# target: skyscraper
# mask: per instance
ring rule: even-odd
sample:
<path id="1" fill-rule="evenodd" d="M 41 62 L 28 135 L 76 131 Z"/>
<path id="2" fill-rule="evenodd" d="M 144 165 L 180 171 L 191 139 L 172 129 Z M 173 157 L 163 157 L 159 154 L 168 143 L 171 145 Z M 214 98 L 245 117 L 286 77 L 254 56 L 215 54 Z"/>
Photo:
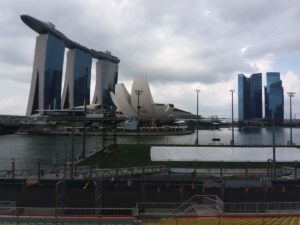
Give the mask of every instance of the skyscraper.
<path id="1" fill-rule="evenodd" d="M 266 78 L 267 82 L 267 86 L 265 86 L 265 118 L 271 120 L 274 113 L 274 117 L 277 124 L 281 124 L 283 123 L 284 111 L 284 98 L 283 93 L 284 91 L 282 86 L 282 82 L 280 79 L 280 73 L 278 72 L 268 72 Z"/>
<path id="2" fill-rule="evenodd" d="M 22 21 L 39 34 L 36 43 L 35 55 L 29 100 L 26 114 L 29 116 L 36 113 L 41 112 L 46 109 L 70 108 L 90 103 L 90 90 L 91 68 L 92 57 L 104 62 L 106 66 L 98 70 L 103 72 L 103 77 L 100 77 L 101 83 L 96 90 L 95 96 L 100 97 L 102 104 L 102 98 L 105 105 L 112 105 L 109 92 L 114 91 L 114 87 L 117 80 L 118 64 L 120 61 L 117 57 L 113 56 L 108 52 L 105 53 L 91 49 L 71 40 L 61 32 L 55 29 L 55 25 L 49 22 L 44 22 L 27 15 L 21 15 Z M 69 49 L 67 62 L 66 75 L 66 79 L 64 84 L 63 97 L 63 102 L 61 102 L 61 94 L 62 72 L 64 56 L 64 51 L 65 47 Z M 101 88 L 104 88 L 103 92 Z"/>
<path id="3" fill-rule="evenodd" d="M 115 85 L 117 84 L 118 78 L 118 64 L 116 63 L 111 62 L 107 60 L 98 60 L 96 64 L 96 82 L 95 93 L 93 99 L 93 104 L 101 104 L 105 107 L 109 107 L 114 106 L 114 105 L 111 98 L 110 93 L 115 91 Z"/>
<path id="4" fill-rule="evenodd" d="M 61 93 L 62 75 L 64 55 L 64 50 L 65 46 L 63 41 L 50 34 L 40 34 L 36 39 L 36 44 L 31 85 L 26 115 L 29 116 L 33 114 L 40 113 L 46 109 L 59 109 L 61 102 Z"/>
<path id="5" fill-rule="evenodd" d="M 238 115 L 239 121 L 258 119 L 262 118 L 262 74 L 260 73 L 255 73 L 257 74 L 252 74 L 250 78 L 244 77 L 246 76 L 242 74 L 238 74 Z"/>
<path id="6" fill-rule="evenodd" d="M 70 49 L 67 54 L 66 76 L 64 85 L 62 101 L 62 108 L 65 109 L 71 108 L 84 105 L 84 103 L 89 104 L 90 102 L 90 89 L 91 71 L 92 57 L 90 54 L 83 51 L 79 49 Z"/>

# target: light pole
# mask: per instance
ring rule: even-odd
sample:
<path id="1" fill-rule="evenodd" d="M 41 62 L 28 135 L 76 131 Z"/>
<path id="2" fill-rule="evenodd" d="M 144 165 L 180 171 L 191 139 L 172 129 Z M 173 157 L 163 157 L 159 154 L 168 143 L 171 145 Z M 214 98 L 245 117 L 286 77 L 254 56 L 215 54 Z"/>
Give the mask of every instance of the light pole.
<path id="1" fill-rule="evenodd" d="M 289 144 L 292 145 L 293 145 L 292 136 L 292 97 L 294 97 L 296 93 L 294 92 L 287 92 L 288 95 L 290 99 L 290 139 Z"/>
<path id="2" fill-rule="evenodd" d="M 140 112 L 140 107 L 141 109 L 140 104 L 140 95 L 144 92 L 141 90 L 135 90 L 135 92 L 138 98 L 137 111 L 137 125 L 138 141 L 138 145 L 140 142 L 140 114 L 139 116 Z"/>
<path id="3" fill-rule="evenodd" d="M 83 146 L 81 158 L 84 159 L 85 159 L 86 155 L 85 156 L 86 150 L 86 118 L 87 104 L 87 100 L 89 96 L 88 94 L 87 96 L 87 86 L 88 72 L 88 68 L 86 68 L 86 75 L 84 81 L 84 110 L 83 127 Z"/>
<path id="4" fill-rule="evenodd" d="M 272 138 L 273 154 L 273 179 L 276 179 L 276 148 L 275 133 L 275 114 L 273 110 L 272 113 Z"/>
<path id="5" fill-rule="evenodd" d="M 73 170 L 74 166 L 74 137 L 75 123 L 74 125 L 75 121 L 74 122 L 75 118 L 74 105 L 72 107 L 72 125 L 71 140 L 71 171 L 70 176 L 73 181 L 74 173 L 74 168 Z"/>
<path id="6" fill-rule="evenodd" d="M 196 134 L 197 132 L 196 136 L 197 134 L 196 141 L 196 145 L 198 145 L 198 132 L 199 118 L 198 105 L 199 107 L 199 94 L 200 90 L 198 89 L 196 89 L 197 97 L 197 112 L 196 127 Z"/>
<path id="7" fill-rule="evenodd" d="M 231 101 L 232 99 L 231 104 L 232 108 L 231 106 L 232 110 L 231 109 L 232 113 L 231 111 L 232 116 L 231 114 L 232 117 L 231 119 L 232 121 L 232 138 L 230 144 L 233 145 L 234 145 L 234 124 L 233 109 L 233 97 L 234 89 L 232 89 L 230 90 L 231 94 Z"/>

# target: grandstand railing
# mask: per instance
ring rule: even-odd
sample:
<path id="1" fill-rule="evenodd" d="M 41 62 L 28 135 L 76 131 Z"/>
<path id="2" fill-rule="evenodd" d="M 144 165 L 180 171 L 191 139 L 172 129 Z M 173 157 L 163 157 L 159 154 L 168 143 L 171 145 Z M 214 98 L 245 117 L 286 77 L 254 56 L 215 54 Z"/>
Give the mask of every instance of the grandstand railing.
<path id="1" fill-rule="evenodd" d="M 16 202 L 14 201 L 0 201 L 0 208 L 3 207 L 15 207 L 16 206 Z"/>
<path id="2" fill-rule="evenodd" d="M 184 202 L 167 203 L 153 202 L 147 202 L 137 203 L 136 207 L 137 211 L 137 215 L 143 217 L 167 217 L 190 216 L 199 216 L 203 215 L 210 216 L 220 216 L 228 214 L 266 214 L 264 215 L 273 214 L 280 214 L 282 215 L 287 214 L 300 215 L 300 202 L 230 202 L 224 203 L 218 196 L 212 195 L 196 195 L 191 197 L 191 198 Z"/>
<path id="3" fill-rule="evenodd" d="M 85 179 L 102 178 L 122 176 L 129 176 L 146 174 L 165 173 L 169 170 L 165 165 L 148 165 L 150 166 L 130 167 L 125 167 L 104 169 L 98 168 L 94 166 L 77 166 L 75 169 L 75 179 Z M 54 179 L 70 178 L 71 171 L 71 167 L 69 165 L 64 167 L 44 167 L 38 171 L 38 168 L 26 169 L 19 170 L 15 169 L 14 170 L 8 169 L 0 169 L 0 179 L 13 179 L 17 178 L 18 179 L 30 179 L 32 180 L 45 179 L 49 180 Z"/>
<path id="4" fill-rule="evenodd" d="M 23 223 L 38 224 L 40 225 L 45 224 L 49 225 L 50 224 L 67 223 L 71 224 L 75 223 L 96 224 L 100 224 L 102 223 L 115 225 L 116 224 L 121 224 L 136 225 L 140 222 L 136 218 L 134 208 L 66 208 L 26 207 L 15 207 L 15 204 L 12 202 L 0 202 L 0 221 L 10 223 L 16 224 Z"/>
<path id="5" fill-rule="evenodd" d="M 4 214 L 11 213 L 14 209 L 16 205 L 16 202 L 14 201 L 0 201 L 0 214 Z"/>
<path id="6" fill-rule="evenodd" d="M 299 214 L 300 216 L 300 202 L 240 202 L 236 203 L 224 203 L 224 213 L 250 213 L 248 214 L 254 213 L 275 214 L 273 213 L 280 214 Z"/>
<path id="7" fill-rule="evenodd" d="M 10 207 L 0 207 L 0 222 L 10 222 L 17 223 L 25 222 L 33 224 L 45 224 L 70 223 L 77 222 L 75 223 L 98 224 L 104 223 L 107 224 L 121 224 L 136 225 L 138 222 L 136 218 L 134 208 L 42 208 L 20 207 Z"/>
<path id="8" fill-rule="evenodd" d="M 179 214 L 184 214 L 188 213 L 188 211 L 192 212 L 191 209 L 196 207 L 199 208 L 199 206 L 202 206 L 202 209 L 207 208 L 205 209 L 210 209 L 216 211 L 219 215 L 219 213 L 223 212 L 223 202 L 218 196 L 214 195 L 194 195 L 189 199 L 181 204 L 180 206 L 175 209 L 174 213 Z"/>
<path id="9" fill-rule="evenodd" d="M 138 210 L 138 216 L 168 216 L 191 215 L 199 215 L 205 213 L 205 214 L 216 215 L 222 214 L 224 205 L 222 201 L 218 196 L 214 195 L 196 195 L 191 197 L 191 198 L 184 202 L 166 203 L 153 202 L 149 202 L 137 203 L 136 207 Z"/>
<path id="10" fill-rule="evenodd" d="M 58 208 L 36 207 L 25 207 L 4 206 L 0 207 L 0 215 L 21 216 L 33 216 L 31 215 L 38 216 L 97 216 L 122 216 L 127 217 L 134 216 L 134 209 L 132 208 Z"/>

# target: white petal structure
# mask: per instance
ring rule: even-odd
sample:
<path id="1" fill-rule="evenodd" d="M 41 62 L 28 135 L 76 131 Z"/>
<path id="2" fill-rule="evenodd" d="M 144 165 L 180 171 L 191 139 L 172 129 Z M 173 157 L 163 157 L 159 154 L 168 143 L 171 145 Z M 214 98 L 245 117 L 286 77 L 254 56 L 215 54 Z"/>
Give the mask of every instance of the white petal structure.
<path id="1" fill-rule="evenodd" d="M 119 83 L 121 84 L 116 84 L 115 89 L 115 93 L 114 95 L 111 91 L 111 95 L 113 102 L 118 109 L 124 114 L 130 117 L 135 116 L 136 112 L 134 108 L 132 107 L 131 102 L 131 97 L 127 90 L 126 89 L 123 83 Z"/>
<path id="2" fill-rule="evenodd" d="M 170 114 L 173 111 L 174 107 L 172 104 L 155 104 L 153 100 L 148 82 L 146 77 L 141 76 L 135 78 L 132 85 L 131 96 L 128 92 L 125 87 L 123 83 L 116 84 L 115 89 L 115 93 L 111 92 L 111 96 L 114 103 L 118 110 L 128 117 L 137 117 L 138 103 L 140 107 L 140 120 L 156 120 L 167 119 Z"/>

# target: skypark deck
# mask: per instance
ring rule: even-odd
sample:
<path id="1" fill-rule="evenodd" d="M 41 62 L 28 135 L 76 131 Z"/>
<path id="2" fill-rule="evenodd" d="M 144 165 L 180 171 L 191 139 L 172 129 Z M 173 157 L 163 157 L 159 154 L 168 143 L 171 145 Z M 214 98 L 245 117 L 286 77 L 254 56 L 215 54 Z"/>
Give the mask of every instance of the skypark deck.
<path id="1" fill-rule="evenodd" d="M 114 63 L 119 63 L 120 61 L 118 58 L 109 54 L 97 51 L 93 49 L 90 49 L 78 43 L 73 41 L 67 37 L 61 32 L 55 29 L 55 26 L 51 23 L 46 23 L 28 15 L 21 15 L 21 18 L 24 23 L 32 29 L 38 33 L 41 34 L 49 33 L 53 35 L 57 38 L 63 41 L 66 47 L 72 49 L 76 48 L 88 53 L 92 55 L 93 58 L 102 59 L 104 59 L 110 61 Z"/>

